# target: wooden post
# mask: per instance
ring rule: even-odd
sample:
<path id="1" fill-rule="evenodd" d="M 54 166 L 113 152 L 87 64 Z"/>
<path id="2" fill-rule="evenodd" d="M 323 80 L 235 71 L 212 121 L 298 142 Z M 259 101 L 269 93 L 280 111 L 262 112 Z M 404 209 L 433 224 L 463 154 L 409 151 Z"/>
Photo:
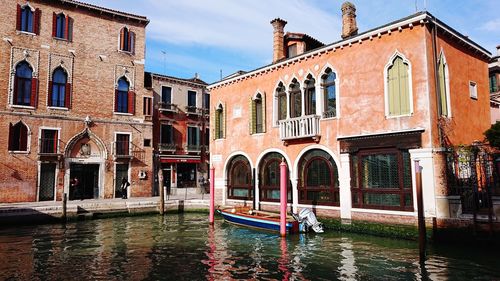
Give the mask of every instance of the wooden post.
<path id="1" fill-rule="evenodd" d="M 210 197 L 209 222 L 210 224 L 214 224 L 214 215 L 215 209 L 214 211 L 215 191 L 214 185 L 215 181 L 215 171 L 214 167 L 211 167 L 210 170 L 210 180 L 209 178 L 210 184 Z"/>
<path id="2" fill-rule="evenodd" d="M 282 237 L 286 236 L 286 218 L 287 212 L 286 214 L 287 204 L 287 166 L 284 160 L 285 159 L 283 159 L 280 165 L 280 234 Z"/>
<path id="3" fill-rule="evenodd" d="M 160 200 L 159 211 L 160 215 L 164 215 L 165 209 L 165 200 L 163 182 L 163 170 L 161 169 L 159 169 L 158 178 Z"/>
<path id="4" fill-rule="evenodd" d="M 419 160 L 414 160 L 415 166 L 416 185 L 417 199 L 418 222 L 419 244 L 419 256 L 421 261 L 425 260 L 426 242 L 426 227 L 425 222 L 424 209 L 422 189 L 422 176 L 421 172 L 422 168 L 419 164 Z"/>
<path id="5" fill-rule="evenodd" d="M 62 218 L 61 218 L 63 222 L 66 222 L 67 218 L 67 194 L 65 193 L 63 193 L 62 208 Z"/>

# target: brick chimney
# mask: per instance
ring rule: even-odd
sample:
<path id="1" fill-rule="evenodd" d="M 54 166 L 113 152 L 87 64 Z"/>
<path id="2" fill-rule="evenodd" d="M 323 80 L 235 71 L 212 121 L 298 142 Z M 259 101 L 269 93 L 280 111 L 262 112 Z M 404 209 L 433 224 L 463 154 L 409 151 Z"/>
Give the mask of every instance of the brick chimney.
<path id="1" fill-rule="evenodd" d="M 356 10 L 355 5 L 349 2 L 344 2 L 341 7 L 342 15 L 342 33 L 341 37 L 344 39 L 351 36 L 356 35 L 357 35 L 358 30 L 356 20 L 356 16 L 355 12 Z"/>
<path id="2" fill-rule="evenodd" d="M 270 22 L 272 25 L 274 30 L 273 31 L 273 63 L 274 63 L 284 58 L 285 58 L 284 39 L 284 28 L 287 23 L 286 21 L 279 18 L 276 18 Z"/>

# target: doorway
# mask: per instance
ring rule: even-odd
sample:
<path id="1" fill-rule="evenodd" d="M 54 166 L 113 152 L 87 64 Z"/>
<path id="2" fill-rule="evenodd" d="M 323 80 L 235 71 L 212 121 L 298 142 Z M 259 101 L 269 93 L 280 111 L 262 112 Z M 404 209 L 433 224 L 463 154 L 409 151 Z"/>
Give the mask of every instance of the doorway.
<path id="1" fill-rule="evenodd" d="M 169 195 L 170 195 L 171 191 L 171 170 L 169 169 L 163 169 L 163 185 L 162 187 L 166 188 L 166 194 Z"/>
<path id="2" fill-rule="evenodd" d="M 39 201 L 49 201 L 54 200 L 54 191 L 56 176 L 56 163 L 42 163 L 40 167 L 40 176 L 39 197 Z"/>
<path id="3" fill-rule="evenodd" d="M 116 164 L 115 179 L 115 198 L 122 198 L 122 193 L 121 186 L 122 180 L 124 177 L 128 181 L 130 182 L 128 178 L 128 176 L 129 164 Z M 127 197 L 128 199 L 128 194 Z"/>
<path id="4" fill-rule="evenodd" d="M 99 164 L 70 164 L 70 179 L 78 178 L 79 182 L 79 186 L 80 190 L 74 190 L 70 185 L 69 196 L 69 200 L 82 199 L 97 199 L 99 196 Z"/>

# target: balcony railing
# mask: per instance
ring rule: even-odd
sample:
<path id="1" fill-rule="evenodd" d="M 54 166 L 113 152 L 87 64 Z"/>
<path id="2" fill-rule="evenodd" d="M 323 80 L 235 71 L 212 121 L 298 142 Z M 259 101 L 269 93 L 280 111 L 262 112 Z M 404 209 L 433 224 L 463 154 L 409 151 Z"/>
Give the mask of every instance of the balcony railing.
<path id="1" fill-rule="evenodd" d="M 160 152 L 175 152 L 177 148 L 176 144 L 166 143 L 161 143 L 160 142 L 159 147 Z"/>
<path id="2" fill-rule="evenodd" d="M 175 104 L 163 102 L 160 102 L 159 105 L 159 110 L 161 111 L 165 111 L 176 112 L 177 110 L 177 105 Z"/>
<path id="3" fill-rule="evenodd" d="M 131 142 L 127 141 L 115 141 L 117 142 L 113 142 L 113 155 L 116 157 L 122 158 L 125 157 L 132 157 L 132 152 L 131 148 L 132 146 Z"/>
<path id="4" fill-rule="evenodd" d="M 198 144 L 190 144 L 186 145 L 186 150 L 189 154 L 189 152 L 193 152 L 200 153 L 201 151 L 201 146 Z"/>
<path id="5" fill-rule="evenodd" d="M 292 118 L 288 119 L 279 121 L 280 139 L 284 141 L 303 138 L 313 138 L 314 140 L 318 140 L 320 135 L 320 116 L 314 115 L 306 116 Z"/>
<path id="6" fill-rule="evenodd" d="M 186 113 L 196 115 L 201 115 L 201 112 L 199 108 L 195 106 L 188 106 L 184 107 L 186 108 Z"/>
<path id="7" fill-rule="evenodd" d="M 61 154 L 60 149 L 60 141 L 59 139 L 51 138 L 40 138 L 39 141 L 39 150 L 38 150 L 40 155 L 56 155 Z"/>

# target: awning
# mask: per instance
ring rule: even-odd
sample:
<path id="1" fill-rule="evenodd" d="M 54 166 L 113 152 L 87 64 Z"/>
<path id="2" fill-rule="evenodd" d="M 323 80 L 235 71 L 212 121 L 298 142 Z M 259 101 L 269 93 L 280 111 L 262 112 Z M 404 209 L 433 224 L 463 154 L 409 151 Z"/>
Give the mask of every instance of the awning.
<path id="1" fill-rule="evenodd" d="M 200 156 L 182 155 L 170 155 L 166 156 L 160 156 L 160 162 L 163 163 L 201 163 L 201 158 Z"/>

